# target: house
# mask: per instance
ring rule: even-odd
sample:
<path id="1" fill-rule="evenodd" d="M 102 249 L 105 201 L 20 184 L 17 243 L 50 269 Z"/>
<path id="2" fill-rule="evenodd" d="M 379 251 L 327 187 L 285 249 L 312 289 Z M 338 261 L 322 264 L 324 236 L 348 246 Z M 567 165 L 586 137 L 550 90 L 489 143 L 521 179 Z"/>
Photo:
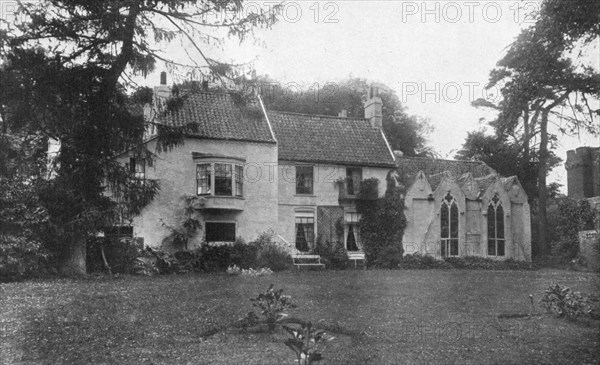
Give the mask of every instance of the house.
<path id="1" fill-rule="evenodd" d="M 360 251 L 362 246 L 358 228 L 360 217 L 354 205 L 361 179 L 374 178 L 379 179 L 380 196 L 385 195 L 386 178 L 389 173 L 406 165 L 410 159 L 397 160 L 382 131 L 382 102 L 374 87 L 370 91 L 365 106 L 365 118 L 310 115 L 266 110 L 260 98 L 253 105 L 245 105 L 230 94 L 199 91 L 181 96 L 181 106 L 172 112 L 159 114 L 172 90 L 161 77 L 161 85 L 155 88 L 153 106 L 144 107 L 145 119 L 156 121 L 147 125 L 146 143 L 150 152 L 156 148 L 156 125 L 179 126 L 194 124 L 198 127 L 187 134 L 183 145 L 158 154 L 150 167 L 144 157 L 132 151 L 119 156 L 120 161 L 129 165 L 139 178 L 160 180 L 160 193 L 140 214 L 132 218 L 133 236 L 142 237 L 147 245 L 160 246 L 172 227 L 181 222 L 185 213 L 185 196 L 197 197 L 194 209 L 202 224 L 202 232 L 195 242 L 203 240 L 212 244 L 234 241 L 238 236 L 249 242 L 263 232 L 272 230 L 280 243 L 304 252 L 310 251 L 318 241 L 342 242 L 349 251 Z M 428 221 L 443 232 L 450 225 L 453 236 L 434 234 L 425 237 L 440 242 L 449 242 L 442 255 L 463 255 L 472 252 L 462 249 L 456 250 L 454 240 L 463 248 L 467 236 L 472 240 L 475 224 L 482 237 L 487 237 L 483 225 L 489 202 L 501 199 L 494 207 L 499 213 L 498 223 L 505 218 L 502 209 L 514 214 L 494 238 L 498 244 L 496 257 L 529 258 L 529 224 L 526 229 L 522 223 L 528 219 L 529 210 L 524 193 L 515 178 L 505 179 L 488 177 L 485 182 L 477 180 L 478 175 L 464 181 L 451 178 L 436 178 L 427 170 L 414 175 L 403 174 L 412 204 L 407 211 L 410 217 L 405 237 L 413 241 L 422 239 L 415 233 Z M 453 204 L 448 205 L 450 221 L 440 224 L 440 210 L 449 190 L 461 215 L 455 217 Z M 468 203 L 469 210 L 480 209 L 478 223 L 466 223 L 464 213 Z M 519 231 L 515 239 L 501 237 L 504 232 L 510 237 L 512 228 Z M 462 190 L 467 183 L 482 194 Z M 511 251 L 516 241 L 522 245 L 516 252 Z M 472 253 L 487 255 L 486 249 Z M 511 220 L 521 219 L 521 223 L 509 224 Z"/>

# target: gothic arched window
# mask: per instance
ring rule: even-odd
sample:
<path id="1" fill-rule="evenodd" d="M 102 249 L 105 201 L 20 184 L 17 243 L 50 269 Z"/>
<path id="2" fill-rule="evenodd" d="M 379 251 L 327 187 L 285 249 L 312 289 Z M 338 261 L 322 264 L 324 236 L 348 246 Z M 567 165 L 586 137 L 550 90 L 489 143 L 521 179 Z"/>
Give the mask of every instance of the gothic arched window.
<path id="1" fill-rule="evenodd" d="M 458 245 L 458 233 L 459 229 L 458 224 L 459 223 L 458 216 L 458 206 L 453 196 L 448 192 L 442 202 L 440 210 L 441 244 L 441 256 L 456 256 L 459 254 Z"/>
<path id="2" fill-rule="evenodd" d="M 488 205 L 487 215 L 488 237 L 488 255 L 493 256 L 505 256 L 504 214 L 502 205 L 497 194 L 495 194 Z"/>

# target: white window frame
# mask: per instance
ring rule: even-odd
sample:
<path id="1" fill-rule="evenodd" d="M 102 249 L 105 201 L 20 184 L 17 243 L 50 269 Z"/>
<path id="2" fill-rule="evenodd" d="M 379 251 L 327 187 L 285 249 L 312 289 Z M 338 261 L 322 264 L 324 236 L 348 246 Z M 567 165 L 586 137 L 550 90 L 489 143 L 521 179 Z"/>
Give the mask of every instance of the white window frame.
<path id="1" fill-rule="evenodd" d="M 349 252 L 359 252 L 363 251 L 362 248 L 362 243 L 360 239 L 360 233 L 357 228 L 357 230 L 355 233 L 355 238 L 358 251 L 350 251 L 348 247 L 347 239 L 350 227 L 353 223 L 358 229 L 358 223 L 361 217 L 359 213 L 353 211 L 349 211 L 344 213 L 344 245 L 345 249 Z M 347 219 L 348 215 L 356 215 L 357 217 L 356 221 L 349 220 Z"/>
<path id="2" fill-rule="evenodd" d="M 237 163 L 229 161 L 197 161 L 195 164 L 196 168 L 195 172 L 196 180 L 196 195 L 199 196 L 224 197 L 231 197 L 244 198 L 244 179 L 243 177 L 244 165 Z M 232 192 L 231 195 L 216 194 L 215 175 L 215 164 L 231 165 L 231 188 Z M 198 169 L 199 165 L 209 165 L 209 169 L 210 177 L 209 186 L 210 194 L 199 194 L 199 188 Z M 240 167 L 242 172 L 241 185 L 242 194 L 238 194 L 236 181 L 237 175 L 237 171 L 236 167 Z"/>

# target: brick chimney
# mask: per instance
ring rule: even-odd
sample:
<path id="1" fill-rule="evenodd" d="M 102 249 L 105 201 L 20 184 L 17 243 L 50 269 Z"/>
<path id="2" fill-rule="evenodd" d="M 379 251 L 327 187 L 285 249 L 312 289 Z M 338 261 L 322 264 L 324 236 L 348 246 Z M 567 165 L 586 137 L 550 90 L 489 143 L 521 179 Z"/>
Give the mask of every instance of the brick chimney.
<path id="1" fill-rule="evenodd" d="M 364 110 L 365 118 L 368 119 L 373 127 L 381 129 L 382 127 L 382 106 L 383 104 L 381 99 L 378 95 L 378 88 L 371 86 L 369 90 L 368 98 L 364 105 Z"/>

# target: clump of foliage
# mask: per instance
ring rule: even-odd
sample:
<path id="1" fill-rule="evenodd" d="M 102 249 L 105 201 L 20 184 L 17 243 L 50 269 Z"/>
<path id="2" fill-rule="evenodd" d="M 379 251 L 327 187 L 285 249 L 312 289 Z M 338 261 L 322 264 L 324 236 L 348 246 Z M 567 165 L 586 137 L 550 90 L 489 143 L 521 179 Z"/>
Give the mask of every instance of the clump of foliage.
<path id="1" fill-rule="evenodd" d="M 339 242 L 321 241 L 323 240 L 317 239 L 317 244 L 314 250 L 313 249 L 313 254 L 320 255 L 322 260 L 325 264 L 327 269 L 346 269 L 348 265 L 348 255 L 347 251 L 344 246 L 343 243 Z"/>
<path id="2" fill-rule="evenodd" d="M 495 260 L 490 258 L 474 256 L 458 257 L 445 257 L 442 259 L 437 259 L 433 256 L 419 253 L 405 255 L 397 267 L 403 269 L 458 269 L 481 270 L 528 270 L 532 269 L 531 263 L 523 261 L 518 261 L 513 259 L 499 260 Z"/>
<path id="3" fill-rule="evenodd" d="M 273 284 L 271 284 L 264 293 L 260 293 L 256 298 L 251 298 L 250 300 L 255 308 L 258 308 L 264 319 L 258 322 L 267 325 L 270 333 L 274 332 L 276 325 L 282 324 L 282 320 L 290 315 L 286 312 L 290 309 L 296 308 L 296 305 L 291 302 L 291 297 L 287 295 L 283 295 L 283 289 L 275 290 Z M 258 318 L 252 311 L 248 316 Z"/>
<path id="4" fill-rule="evenodd" d="M 106 236 L 104 237 L 95 237 L 88 240 L 86 253 L 87 255 L 86 259 L 88 272 L 98 272 L 107 270 L 111 273 L 118 273 L 127 274 L 134 273 L 135 262 L 144 246 L 134 238 L 128 237 L 116 237 Z"/>
<path id="5" fill-rule="evenodd" d="M 24 279 L 43 275 L 51 272 L 49 263 L 50 253 L 43 249 L 40 242 L 29 240 L 23 237 L 8 235 L 0 235 L 0 282 Z"/>
<path id="6" fill-rule="evenodd" d="M 323 357 L 320 351 L 319 346 L 326 341 L 330 341 L 334 339 L 334 337 L 328 336 L 325 331 L 314 328 L 310 321 L 296 320 L 288 321 L 291 325 L 284 325 L 283 327 L 285 330 L 291 337 L 285 340 L 283 343 L 295 353 L 298 364 L 307 365 L 323 360 Z"/>
<path id="7" fill-rule="evenodd" d="M 584 316 L 588 317 L 592 315 L 591 299 L 589 295 L 586 295 L 579 292 L 573 292 L 570 288 L 558 284 L 554 285 L 550 285 L 545 291 L 539 303 L 542 308 L 560 317 L 565 317 L 569 319 L 575 319 Z"/>
<path id="8" fill-rule="evenodd" d="M 252 242 L 257 248 L 257 254 L 256 263 L 258 267 L 264 267 L 269 268 L 274 271 L 281 271 L 289 269 L 292 265 L 292 259 L 288 251 L 283 247 L 273 242 L 271 233 L 265 232 L 258 237 L 256 241 Z"/>
<path id="9" fill-rule="evenodd" d="M 163 240 L 163 245 L 170 245 L 176 248 L 187 250 L 189 242 L 195 237 L 196 237 L 202 225 L 199 219 L 197 210 L 195 208 L 198 203 L 199 197 L 195 196 L 185 195 L 181 197 L 184 206 L 183 211 L 183 220 L 175 227 L 168 225 L 163 222 L 163 226 L 170 232 Z"/>
<path id="10" fill-rule="evenodd" d="M 230 275 L 238 275 L 255 277 L 260 276 L 270 275 L 274 272 L 271 269 L 267 268 L 263 268 L 255 269 L 251 268 L 247 269 L 243 269 L 239 267 L 236 265 L 232 265 L 227 268 L 226 273 Z"/>
<path id="11" fill-rule="evenodd" d="M 594 228 L 595 213 L 588 200 L 586 199 L 577 200 L 569 197 L 560 197 L 551 201 L 548 210 L 548 217 L 549 223 L 548 238 L 550 242 L 551 250 L 552 255 L 559 258 L 562 262 L 568 262 L 575 258 L 579 252 L 579 245 L 578 232 L 584 230 L 590 230 Z"/>
<path id="12" fill-rule="evenodd" d="M 388 173 L 387 180 L 387 188 L 384 197 L 379 198 L 379 180 L 375 178 L 365 179 L 361 183 L 356 204 L 357 212 L 362 216 L 359 223 L 360 235 L 363 243 L 367 264 L 372 267 L 387 266 L 391 264 L 386 255 L 393 251 L 396 258 L 401 257 L 402 253 L 402 237 L 406 224 L 404 209 L 403 188 L 397 185 L 394 178 Z"/>

